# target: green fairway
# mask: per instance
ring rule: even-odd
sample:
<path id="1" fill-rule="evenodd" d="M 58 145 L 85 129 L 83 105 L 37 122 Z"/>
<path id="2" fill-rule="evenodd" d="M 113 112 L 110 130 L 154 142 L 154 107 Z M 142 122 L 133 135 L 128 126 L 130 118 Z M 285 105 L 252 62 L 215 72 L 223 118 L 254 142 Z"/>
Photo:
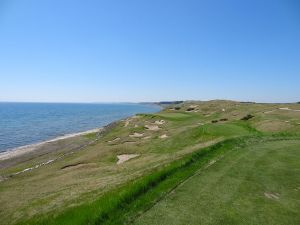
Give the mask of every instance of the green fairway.
<path id="1" fill-rule="evenodd" d="M 300 220 L 300 140 L 281 140 L 260 143 L 241 148 L 233 149 L 229 151 L 221 157 L 211 162 L 208 167 L 201 168 L 196 175 L 191 177 L 137 219 L 135 224 L 175 224 L 242 224 L 290 224 L 299 224 Z"/>

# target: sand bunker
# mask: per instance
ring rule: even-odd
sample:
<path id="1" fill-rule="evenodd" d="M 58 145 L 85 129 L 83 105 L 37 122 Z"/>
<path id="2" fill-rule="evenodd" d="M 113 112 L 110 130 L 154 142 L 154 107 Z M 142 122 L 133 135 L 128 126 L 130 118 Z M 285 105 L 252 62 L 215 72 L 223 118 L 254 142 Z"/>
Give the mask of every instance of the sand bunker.
<path id="1" fill-rule="evenodd" d="M 126 120 L 125 123 L 124 127 L 127 127 L 129 125 L 130 121 L 131 120 Z"/>
<path id="2" fill-rule="evenodd" d="M 159 138 L 164 139 L 168 137 L 167 134 L 162 134 L 164 135 L 159 136 Z"/>
<path id="3" fill-rule="evenodd" d="M 139 154 L 121 154 L 123 155 L 119 155 L 117 156 L 118 160 L 117 164 L 121 164 L 131 159 L 139 156 Z"/>
<path id="4" fill-rule="evenodd" d="M 300 110 L 298 110 L 294 109 L 296 110 L 288 108 L 287 107 L 285 108 L 279 108 L 280 110 L 284 110 L 291 111 L 300 112 Z"/>
<path id="5" fill-rule="evenodd" d="M 161 128 L 156 125 L 145 125 L 145 129 L 146 128 L 149 130 L 154 131 L 161 130 L 159 129 Z"/>
<path id="6" fill-rule="evenodd" d="M 150 139 L 151 137 L 152 136 L 148 136 L 141 138 L 145 140 L 146 139 Z"/>
<path id="7" fill-rule="evenodd" d="M 116 138 L 112 140 L 108 141 L 108 143 L 112 143 L 120 140 L 119 136 L 118 138 Z"/>
<path id="8" fill-rule="evenodd" d="M 128 136 L 136 138 L 142 137 L 145 135 L 143 133 L 139 133 L 135 132 L 135 133 Z"/>
<path id="9" fill-rule="evenodd" d="M 164 120 L 160 120 L 153 122 L 158 125 L 162 125 L 166 123 L 165 122 Z"/>

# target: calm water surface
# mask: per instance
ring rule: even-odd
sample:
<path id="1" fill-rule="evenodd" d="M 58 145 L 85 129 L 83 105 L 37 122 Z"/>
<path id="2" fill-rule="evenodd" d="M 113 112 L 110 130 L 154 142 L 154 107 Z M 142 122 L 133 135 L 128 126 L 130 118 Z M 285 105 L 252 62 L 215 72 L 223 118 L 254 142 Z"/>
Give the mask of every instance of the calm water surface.
<path id="1" fill-rule="evenodd" d="M 150 113 L 159 111 L 160 107 L 156 105 L 136 104 L 76 104 L 54 103 L 0 103 L 0 152 L 2 152 L 14 148 L 47 140 L 67 134 L 80 132 L 103 126 L 117 120 L 131 116 L 137 113 Z"/>

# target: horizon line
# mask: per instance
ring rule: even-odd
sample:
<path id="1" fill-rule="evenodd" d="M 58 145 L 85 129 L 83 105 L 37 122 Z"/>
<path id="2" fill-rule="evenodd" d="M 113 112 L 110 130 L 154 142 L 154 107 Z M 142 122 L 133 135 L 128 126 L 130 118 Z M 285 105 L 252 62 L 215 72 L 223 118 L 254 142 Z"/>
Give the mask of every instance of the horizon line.
<path id="1" fill-rule="evenodd" d="M 150 101 L 103 101 L 83 102 L 71 102 L 73 101 L 68 102 L 46 101 L 6 101 L 0 100 L 0 103 L 22 103 L 51 104 L 151 104 L 167 102 L 177 102 L 184 101 L 182 102 L 194 101 L 198 102 L 217 101 L 233 101 L 243 103 L 248 103 L 267 104 L 299 104 L 300 102 L 300 101 L 290 102 L 260 102 L 248 100 L 243 100 L 223 99 L 208 99 L 202 100 L 196 99 L 198 100 L 170 100 Z"/>

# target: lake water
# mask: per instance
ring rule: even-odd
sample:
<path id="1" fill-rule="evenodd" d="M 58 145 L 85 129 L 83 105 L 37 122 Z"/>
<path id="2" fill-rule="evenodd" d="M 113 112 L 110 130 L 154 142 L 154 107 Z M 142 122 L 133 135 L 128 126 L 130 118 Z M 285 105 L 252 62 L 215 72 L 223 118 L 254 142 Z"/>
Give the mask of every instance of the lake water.
<path id="1" fill-rule="evenodd" d="M 0 103 L 0 152 L 6 151 L 10 149 L 51 139 L 68 134 L 80 132 L 104 126 L 114 121 L 128 117 L 140 113 L 151 113 L 159 111 L 160 107 L 156 105 L 146 104 L 80 104 L 58 103 Z"/>

